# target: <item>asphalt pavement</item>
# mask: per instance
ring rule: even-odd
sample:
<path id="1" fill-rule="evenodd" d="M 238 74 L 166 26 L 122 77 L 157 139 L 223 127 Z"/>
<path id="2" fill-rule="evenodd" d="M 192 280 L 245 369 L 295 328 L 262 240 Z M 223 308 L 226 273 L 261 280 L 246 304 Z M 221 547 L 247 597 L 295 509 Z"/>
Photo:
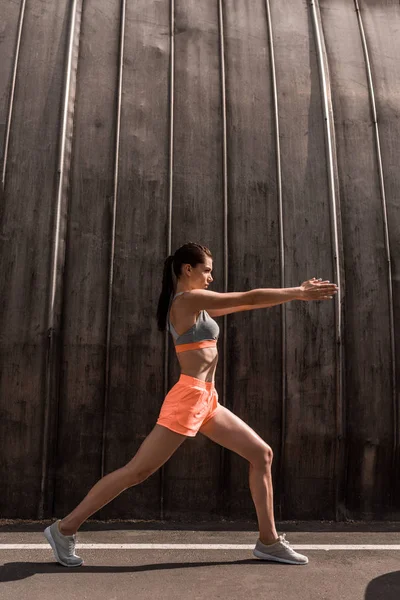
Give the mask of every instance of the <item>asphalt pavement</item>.
<path id="1" fill-rule="evenodd" d="M 254 524 L 229 522 L 185 524 L 158 522 L 86 522 L 77 535 L 77 552 L 84 560 L 84 566 L 77 568 L 66 568 L 55 562 L 52 551 L 43 536 L 43 529 L 52 522 L 22 522 L 0 521 L 0 599 L 5 600 L 51 600 L 60 598 L 71 600 L 155 600 L 160 599 L 183 600 L 246 600 L 250 598 L 277 600 L 400 600 L 400 523 L 278 523 L 278 533 L 284 533 L 293 547 L 309 557 L 309 564 L 302 566 L 270 563 L 254 558 L 251 551 L 258 534 Z"/>

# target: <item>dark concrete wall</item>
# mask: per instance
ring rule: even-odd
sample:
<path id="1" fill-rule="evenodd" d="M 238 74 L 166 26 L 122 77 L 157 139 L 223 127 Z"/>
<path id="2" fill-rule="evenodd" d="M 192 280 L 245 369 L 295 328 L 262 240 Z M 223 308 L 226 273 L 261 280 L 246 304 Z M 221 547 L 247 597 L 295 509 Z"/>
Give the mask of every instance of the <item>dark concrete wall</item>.
<path id="1" fill-rule="evenodd" d="M 219 363 L 216 382 L 221 402 L 255 429 L 274 449 L 275 515 L 281 519 L 391 519 L 400 517 L 399 457 L 400 181 L 398 158 L 400 154 L 400 37 L 400 8 L 397 1 L 291 0 L 159 1 L 30 0 L 3 0 L 0 7 L 0 161 L 1 172 L 0 295 L 0 474 L 2 485 L 0 516 L 26 518 L 66 514 L 101 476 L 128 462 L 153 427 L 164 395 L 180 375 L 171 344 L 157 330 L 155 317 L 164 258 L 187 240 L 209 245 L 214 255 L 214 291 L 227 291 L 266 287 L 292 287 L 315 275 L 339 284 L 341 293 L 332 302 L 297 302 L 220 319 Z M 255 518 L 245 461 L 200 436 L 185 443 L 160 471 L 138 487 L 130 489 L 98 513 L 102 518 Z"/>

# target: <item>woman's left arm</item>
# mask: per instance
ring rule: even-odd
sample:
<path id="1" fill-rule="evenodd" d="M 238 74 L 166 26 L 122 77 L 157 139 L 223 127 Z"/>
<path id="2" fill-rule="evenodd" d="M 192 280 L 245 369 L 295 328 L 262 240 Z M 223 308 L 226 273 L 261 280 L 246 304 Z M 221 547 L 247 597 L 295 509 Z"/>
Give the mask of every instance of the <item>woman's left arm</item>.
<path id="1" fill-rule="evenodd" d="M 244 305 L 236 307 L 232 307 L 225 309 L 216 309 L 212 310 L 212 309 L 205 311 L 212 317 L 217 317 L 233 313 L 241 312 L 245 311 L 249 311 L 261 308 L 267 308 L 275 305 L 273 304 L 260 304 L 258 305 Z"/>

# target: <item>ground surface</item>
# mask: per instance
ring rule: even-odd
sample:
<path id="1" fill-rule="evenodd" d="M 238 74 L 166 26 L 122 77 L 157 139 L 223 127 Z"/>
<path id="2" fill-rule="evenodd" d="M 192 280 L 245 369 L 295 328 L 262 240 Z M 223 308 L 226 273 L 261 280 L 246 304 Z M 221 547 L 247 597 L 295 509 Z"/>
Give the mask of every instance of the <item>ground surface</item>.
<path id="1" fill-rule="evenodd" d="M 257 538 L 257 532 L 252 524 L 225 523 L 215 524 L 200 523 L 188 525 L 168 523 L 86 523 L 77 536 L 77 553 L 86 561 L 81 568 L 69 569 L 57 564 L 41 531 L 51 522 L 35 523 L 0 521 L 0 599 L 5 600 L 52 600 L 57 598 L 101 600 L 155 600 L 159 599 L 187 600 L 242 599 L 299 600 L 400 600 L 400 523 L 337 524 L 333 523 L 278 523 L 278 533 L 286 532 L 287 538 L 294 548 L 309 557 L 309 565 L 297 566 L 268 563 L 254 559 L 251 550 Z M 365 545 L 374 547 L 365 550 Z"/>

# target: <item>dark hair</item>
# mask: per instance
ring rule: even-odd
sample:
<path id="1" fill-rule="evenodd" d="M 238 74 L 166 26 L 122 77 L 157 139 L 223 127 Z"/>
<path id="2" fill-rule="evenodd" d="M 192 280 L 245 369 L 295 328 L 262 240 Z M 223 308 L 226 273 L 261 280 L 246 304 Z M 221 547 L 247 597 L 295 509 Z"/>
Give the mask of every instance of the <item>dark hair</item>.
<path id="1" fill-rule="evenodd" d="M 205 256 L 212 258 L 211 251 L 206 247 L 196 243 L 188 242 L 176 250 L 175 254 L 170 256 L 165 260 L 164 265 L 162 284 L 162 289 L 159 298 L 157 310 L 158 331 L 165 331 L 166 327 L 167 315 L 172 294 L 175 292 L 172 271 L 173 270 L 176 277 L 179 278 L 181 273 L 181 268 L 183 264 L 189 264 L 194 268 L 197 264 L 205 262 Z"/>

